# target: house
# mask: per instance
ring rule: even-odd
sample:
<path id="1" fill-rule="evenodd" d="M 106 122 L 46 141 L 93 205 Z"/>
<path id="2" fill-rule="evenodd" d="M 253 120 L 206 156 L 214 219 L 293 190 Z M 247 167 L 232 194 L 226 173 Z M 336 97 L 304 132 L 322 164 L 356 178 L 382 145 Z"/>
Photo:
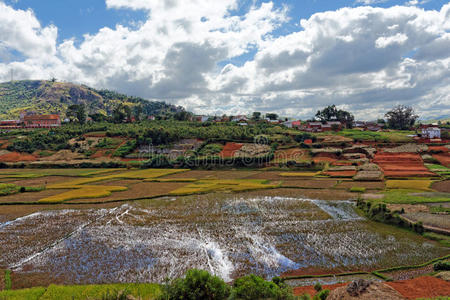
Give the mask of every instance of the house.
<path id="1" fill-rule="evenodd" d="M 57 127 L 61 126 L 61 120 L 59 116 L 60 115 L 53 114 L 49 115 L 27 115 L 23 116 L 23 119 L 21 119 L 21 123 L 23 123 L 25 128 L 46 128 Z"/>
<path id="2" fill-rule="evenodd" d="M 156 119 L 155 116 L 151 115 L 147 117 L 147 120 L 154 121 Z"/>
<path id="3" fill-rule="evenodd" d="M 243 115 L 236 115 L 238 116 L 234 116 L 231 120 L 233 122 L 247 122 L 249 120 L 247 116 Z"/>
<path id="4" fill-rule="evenodd" d="M 292 123 L 294 122 L 290 121 L 286 121 L 286 122 L 281 123 L 288 128 L 293 128 L 293 124 Z"/>
<path id="5" fill-rule="evenodd" d="M 306 126 L 306 131 L 313 132 L 321 132 L 322 130 L 322 122 L 308 122 Z"/>
<path id="6" fill-rule="evenodd" d="M 300 120 L 296 121 L 293 121 L 292 124 L 292 128 L 300 129 L 302 126 L 302 124 Z"/>
<path id="7" fill-rule="evenodd" d="M 18 120 L 3 120 L 1 121 L 0 122 L 0 129 L 15 129 L 20 127 L 20 121 Z"/>
<path id="8" fill-rule="evenodd" d="M 198 122 L 203 123 L 208 121 L 209 119 L 209 117 L 207 116 L 201 115 L 199 116 L 195 116 L 194 119 L 197 123 Z"/>
<path id="9" fill-rule="evenodd" d="M 432 139 L 440 139 L 441 137 L 441 129 L 436 125 L 430 124 L 432 125 L 422 125 L 421 128 L 421 133 L 423 138 Z"/>

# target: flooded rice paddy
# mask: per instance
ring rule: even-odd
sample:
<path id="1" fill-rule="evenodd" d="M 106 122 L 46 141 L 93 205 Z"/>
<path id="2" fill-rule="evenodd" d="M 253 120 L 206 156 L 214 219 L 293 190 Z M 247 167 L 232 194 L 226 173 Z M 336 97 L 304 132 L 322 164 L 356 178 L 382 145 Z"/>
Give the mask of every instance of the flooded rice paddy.
<path id="1" fill-rule="evenodd" d="M 245 196 L 234 194 L 212 194 L 208 195 L 158 199 L 131 203 L 108 209 L 63 210 L 38 212 L 9 222 L 0 223 L 0 268 L 9 268 L 20 274 L 45 274 L 55 280 L 66 283 L 149 282 L 163 282 L 165 278 L 181 276 L 190 268 L 206 269 L 228 281 L 251 272 L 269 278 L 287 271 L 308 267 L 318 267 L 328 269 L 370 269 L 425 262 L 430 259 L 447 254 L 448 250 L 407 231 L 368 221 L 356 213 L 354 203 L 350 201 L 331 201 L 269 196 Z"/>

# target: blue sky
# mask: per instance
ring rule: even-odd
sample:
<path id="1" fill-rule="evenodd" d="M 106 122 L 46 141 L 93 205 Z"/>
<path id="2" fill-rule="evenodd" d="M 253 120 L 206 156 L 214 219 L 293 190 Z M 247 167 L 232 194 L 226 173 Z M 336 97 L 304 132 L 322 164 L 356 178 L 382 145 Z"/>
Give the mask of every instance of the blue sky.
<path id="1" fill-rule="evenodd" d="M 0 0 L 0 80 L 7 80 L 12 69 L 18 79 L 47 79 L 53 77 L 62 80 L 86 84 L 99 88 L 106 88 L 154 100 L 161 100 L 184 106 L 194 112 L 207 114 L 266 112 L 276 110 L 282 114 L 302 118 L 311 116 L 318 108 L 331 104 L 352 110 L 361 118 L 378 118 L 392 105 L 399 104 L 411 105 L 422 111 L 425 119 L 450 115 L 450 52 L 450 2 L 441 0 L 408 0 L 398 1 L 376 0 L 220 0 Z"/>

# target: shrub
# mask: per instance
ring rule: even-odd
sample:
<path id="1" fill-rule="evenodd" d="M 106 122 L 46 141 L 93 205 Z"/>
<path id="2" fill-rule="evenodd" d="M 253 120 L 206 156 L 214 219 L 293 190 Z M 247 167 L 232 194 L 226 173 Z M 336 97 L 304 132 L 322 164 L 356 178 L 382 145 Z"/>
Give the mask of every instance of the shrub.
<path id="1" fill-rule="evenodd" d="M 330 291 L 331 290 L 325 289 L 327 290 L 321 290 L 314 298 L 314 300 L 326 300 L 329 295 Z"/>
<path id="2" fill-rule="evenodd" d="M 320 292 L 322 290 L 322 286 L 319 282 L 314 285 L 314 289 L 318 292 Z"/>
<path id="3" fill-rule="evenodd" d="M 161 300 L 165 299 L 169 300 L 176 299 L 196 300 L 209 299 L 215 299 L 219 300 L 228 298 L 230 294 L 230 287 L 219 277 L 211 275 L 206 271 L 193 269 L 188 271 L 185 278 L 179 278 L 167 283 L 163 288 L 162 295 L 158 298 Z"/>
<path id="4" fill-rule="evenodd" d="M 5 290 L 11 290 L 12 288 L 11 271 L 9 270 L 5 270 L 4 277 Z"/>
<path id="5" fill-rule="evenodd" d="M 440 261 L 442 262 L 438 262 L 435 264 L 433 266 L 434 271 L 450 271 L 450 262 L 444 262 Z"/>
<path id="6" fill-rule="evenodd" d="M 273 281 L 269 282 L 258 276 L 254 275 L 250 275 L 240 278 L 235 281 L 230 299 L 246 299 L 250 300 L 257 299 L 276 299 L 280 300 L 289 299 L 294 299 L 292 291 L 283 281 L 279 280 L 274 280 L 279 283 L 277 284 Z"/>

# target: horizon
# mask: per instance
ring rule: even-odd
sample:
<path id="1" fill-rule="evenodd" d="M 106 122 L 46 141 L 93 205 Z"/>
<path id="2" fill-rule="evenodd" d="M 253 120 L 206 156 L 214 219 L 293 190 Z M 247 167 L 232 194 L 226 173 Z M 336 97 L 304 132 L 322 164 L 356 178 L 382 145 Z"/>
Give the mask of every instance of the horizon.
<path id="1" fill-rule="evenodd" d="M 295 1 L 242 1 L 228 0 L 218 3 L 212 1 L 170 2 L 105 0 L 94 3 L 86 1 L 56 5 L 47 2 L 35 3 L 29 0 L 0 1 L 0 64 L 0 81 L 6 81 L 13 75 L 14 79 L 45 80 L 52 78 L 100 89 L 104 88 L 128 95 L 182 106 L 196 114 L 217 115 L 251 114 L 254 110 L 264 113 L 276 112 L 284 116 L 303 119 L 312 118 L 316 111 L 332 104 L 351 112 L 360 120 L 376 120 L 397 104 L 412 106 L 424 121 L 448 118 L 450 107 L 450 14 L 450 1 L 410 1 L 362 0 L 327 3 L 323 1 L 309 1 L 300 4 Z"/>

